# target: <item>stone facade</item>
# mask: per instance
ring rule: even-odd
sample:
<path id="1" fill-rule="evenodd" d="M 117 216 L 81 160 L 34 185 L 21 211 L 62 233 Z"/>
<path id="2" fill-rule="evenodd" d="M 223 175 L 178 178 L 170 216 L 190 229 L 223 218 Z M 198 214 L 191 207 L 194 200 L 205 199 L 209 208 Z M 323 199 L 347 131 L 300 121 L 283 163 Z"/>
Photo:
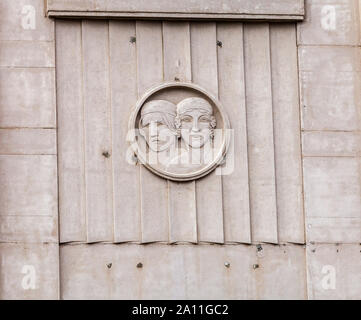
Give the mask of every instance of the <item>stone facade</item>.
<path id="1" fill-rule="evenodd" d="M 256 13 L 258 18 L 266 21 L 248 23 L 243 21 L 253 10 L 251 6 L 234 21 L 218 21 L 210 8 L 207 18 L 215 21 L 199 22 L 202 16 L 186 16 L 192 22 L 144 21 L 126 20 L 80 20 L 78 11 L 71 20 L 48 18 L 46 4 L 55 9 L 48 14 L 56 17 L 60 0 L 0 0 L 0 299 L 72 299 L 76 298 L 117 299 L 206 299 L 360 299 L 361 211 L 361 0 L 310 0 L 305 2 L 305 20 L 301 22 L 303 1 L 288 0 L 282 15 L 290 21 L 276 22 L 277 4 Z M 214 172 L 199 180 L 179 183 L 158 177 L 142 166 L 129 167 L 125 162 L 126 132 L 131 106 L 152 87 L 173 80 L 180 82 L 193 82 L 219 98 L 236 132 L 234 144 L 235 170 L 231 175 L 219 177 Z M 231 19 L 226 7 L 222 19 Z M 104 0 L 110 8 L 115 2 Z"/>

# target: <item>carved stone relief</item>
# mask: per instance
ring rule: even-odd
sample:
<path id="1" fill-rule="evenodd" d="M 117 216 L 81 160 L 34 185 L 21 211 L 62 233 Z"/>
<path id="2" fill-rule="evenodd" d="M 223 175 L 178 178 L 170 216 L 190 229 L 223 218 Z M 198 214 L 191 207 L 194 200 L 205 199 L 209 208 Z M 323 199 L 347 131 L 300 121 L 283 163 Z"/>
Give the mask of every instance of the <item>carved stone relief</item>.
<path id="1" fill-rule="evenodd" d="M 149 91 L 138 102 L 129 122 L 129 140 L 133 150 L 141 163 L 154 173 L 170 180 L 181 181 L 193 180 L 201 177 L 211 172 L 222 162 L 226 152 L 229 139 L 230 129 L 229 121 L 218 100 L 212 96 L 199 86 L 193 84 L 176 82 L 164 84 Z"/>

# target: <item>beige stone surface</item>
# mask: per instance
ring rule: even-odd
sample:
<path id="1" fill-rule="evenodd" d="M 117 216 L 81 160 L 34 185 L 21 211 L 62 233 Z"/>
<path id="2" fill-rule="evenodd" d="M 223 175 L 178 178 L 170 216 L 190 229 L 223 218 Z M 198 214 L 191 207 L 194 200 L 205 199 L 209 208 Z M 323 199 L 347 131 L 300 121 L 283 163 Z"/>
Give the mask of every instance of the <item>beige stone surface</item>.
<path id="1" fill-rule="evenodd" d="M 252 226 L 252 240 L 255 241 L 278 243 L 275 169 L 274 142 L 274 130 L 272 100 L 272 85 L 269 24 L 249 24 L 245 26 L 245 72 L 247 115 L 247 127 L 248 141 L 249 175 L 251 220 Z"/>
<path id="2" fill-rule="evenodd" d="M 85 157 L 86 161 L 85 168 L 85 181 L 87 181 L 85 188 L 86 195 L 87 237 L 87 242 L 108 241 L 113 241 L 113 236 L 112 227 L 113 223 L 112 182 L 112 161 L 111 157 L 106 158 L 103 154 L 107 152 L 111 155 L 111 126 L 110 87 L 109 45 L 108 41 L 109 33 L 108 21 L 82 21 L 82 32 L 83 72 L 84 121 Z"/>
<path id="3" fill-rule="evenodd" d="M 0 12 L 2 13 L 0 17 L 0 40 L 16 40 L 27 41 L 31 40 L 36 41 L 54 41 L 54 24 L 53 20 L 45 18 L 44 4 L 44 0 L 1 0 L 0 5 Z"/>
<path id="4" fill-rule="evenodd" d="M 25 128 L 23 129 L 0 129 L 0 155 L 56 155 L 57 152 L 56 147 L 56 129 L 31 129 Z"/>
<path id="5" fill-rule="evenodd" d="M 305 2 L 306 17 L 304 22 L 298 25 L 298 43 L 302 45 L 360 45 L 360 32 L 358 0 L 311 0 Z"/>
<path id="6" fill-rule="evenodd" d="M 204 88 L 212 95 L 216 97 L 219 96 L 217 52 L 217 25 L 213 22 L 207 22 L 205 23 L 193 23 L 191 26 L 191 45 L 192 67 L 192 81 Z M 196 181 L 196 195 L 198 240 L 206 242 L 223 243 L 224 239 L 222 181 L 222 177 L 213 172 L 203 178 Z"/>
<path id="7" fill-rule="evenodd" d="M 303 119 L 303 129 L 308 130 L 329 130 L 345 131 L 360 130 L 361 120 L 361 91 L 359 90 L 361 83 L 361 79 L 360 75 L 361 65 L 360 47 L 340 46 L 301 46 L 299 50 L 300 72 L 302 95 L 301 100 Z"/>
<path id="8" fill-rule="evenodd" d="M 301 246 L 281 246 L 263 245 L 261 250 L 254 246 L 242 245 L 214 246 L 204 245 L 193 246 L 189 245 L 149 245 L 145 246 L 131 245 L 98 244 L 96 245 L 62 245 L 60 258 L 61 264 L 62 299 L 69 299 L 245 299 L 305 299 L 306 295 L 305 249 Z M 138 263 L 142 263 L 142 268 L 137 268 Z M 224 265 L 230 263 L 229 269 Z"/>
<path id="9" fill-rule="evenodd" d="M 319 156 L 320 157 L 356 157 L 361 155 L 361 133 L 357 132 L 343 132 L 321 131 L 313 131 L 309 132 L 303 132 L 302 136 L 303 146 L 303 155 L 307 157 Z"/>
<path id="10" fill-rule="evenodd" d="M 360 272 L 361 266 L 361 248 L 360 244 L 341 245 L 323 244 L 311 245 L 307 247 L 308 290 L 309 299 L 338 300 L 361 300 L 361 290 L 360 286 L 361 276 Z"/>
<path id="11" fill-rule="evenodd" d="M 1 178 L 0 195 L 0 215 L 29 216 L 57 216 L 57 165 L 56 156 L 50 155 L 0 155 L 0 174 Z"/>
<path id="12" fill-rule="evenodd" d="M 0 66 L 3 67 L 55 67 L 54 42 L 46 41 L 0 41 Z"/>
<path id="13" fill-rule="evenodd" d="M 275 24 L 270 26 L 271 56 L 272 74 L 274 141 L 277 209 L 278 241 L 282 242 L 305 243 L 305 238 L 303 204 L 302 162 L 301 155 L 300 120 L 297 61 L 296 31 L 293 25 Z M 282 46 L 282 50 L 278 49 Z"/>
<path id="14" fill-rule="evenodd" d="M 360 181 L 360 158 L 344 157 L 313 157 L 304 159 L 305 206 L 307 234 L 307 240 L 310 241 L 326 243 L 359 243 L 361 239 L 361 199 L 360 194 L 361 190 Z"/>
<path id="15" fill-rule="evenodd" d="M 81 46 L 81 22 L 68 22 L 56 21 L 57 52 L 57 117 L 58 169 L 59 201 L 59 222 L 62 227 L 60 229 L 60 242 L 75 241 L 81 241 L 86 242 L 85 178 L 84 115 L 84 108 L 78 106 L 83 106 L 83 96 L 81 62 L 82 57 Z M 65 43 L 72 43 L 72 47 L 67 50 L 60 50 Z"/>
<path id="16" fill-rule="evenodd" d="M 42 242 L 58 242 L 57 208 L 58 204 L 57 185 L 57 166 L 56 156 L 50 155 L 23 155 L 0 155 L 0 174 L 1 178 L 0 195 L 0 242 L 23 242 L 27 243 Z"/>
<path id="17" fill-rule="evenodd" d="M 0 215 L 0 242 L 9 243 L 58 243 L 58 216 L 42 215 L 25 215 Z"/>
<path id="18" fill-rule="evenodd" d="M 58 269 L 59 263 L 58 244 L 58 222 L 57 165 L 56 116 L 55 83 L 54 22 L 44 17 L 44 0 L 1 0 L 0 6 L 0 169 L 0 299 L 58 299 L 59 287 Z"/>
<path id="19" fill-rule="evenodd" d="M 275 0 L 271 2 L 264 0 L 258 0 L 256 4 L 251 0 L 243 0 L 241 4 L 238 0 L 223 0 L 221 4 L 218 0 L 193 1 L 191 0 L 183 0 L 181 3 L 164 0 L 104 0 L 100 2 L 96 0 L 83 0 L 79 1 L 59 0 L 47 0 L 47 7 L 49 16 L 65 16 L 69 17 L 74 16 L 78 17 L 91 16 L 132 18 L 136 17 L 141 18 L 167 18 L 171 17 L 177 19 L 187 18 L 238 19 L 244 18 L 253 19 L 277 19 L 302 20 L 304 15 L 304 0 Z"/>
<path id="20" fill-rule="evenodd" d="M 110 50 L 111 76 L 112 130 L 113 185 L 114 195 L 114 237 L 114 242 L 133 241 L 140 241 L 141 234 L 140 225 L 139 172 L 139 167 L 133 165 L 129 165 L 128 161 L 132 156 L 128 148 L 127 134 L 128 130 L 128 116 L 133 108 L 133 104 L 137 97 L 137 88 L 136 45 L 130 41 L 131 37 L 135 37 L 136 31 L 136 26 L 135 22 L 129 22 L 109 21 Z"/>
<path id="21" fill-rule="evenodd" d="M 139 191 L 140 189 L 141 234 L 141 242 L 146 243 L 157 241 L 168 241 L 169 237 L 168 221 L 168 203 L 167 199 L 168 193 L 168 184 L 166 180 L 152 174 L 141 164 L 140 168 Z M 136 21 L 137 61 L 137 77 L 138 99 L 142 97 L 148 89 L 163 82 L 163 42 L 162 23 L 158 21 L 152 22 Z M 157 221 L 156 225 L 153 221 Z"/>
<path id="22" fill-rule="evenodd" d="M 361 81 L 360 72 L 349 71 L 351 64 L 347 63 L 333 64 L 333 68 L 329 68 L 330 63 L 315 59 L 311 68 L 307 70 L 302 70 L 304 65 L 307 69 L 307 64 L 301 65 L 300 76 L 301 88 L 302 126 L 304 130 L 332 130 L 345 131 L 360 130 L 360 110 L 361 104 L 360 100 L 361 92 L 359 89 Z M 358 63 L 352 67 L 356 70 Z M 334 58 L 331 54 L 330 59 Z M 322 54 L 321 50 L 318 54 Z M 304 58 L 300 57 L 301 61 Z M 344 57 L 343 60 L 348 59 Z"/>
<path id="23" fill-rule="evenodd" d="M 361 48 L 354 46 L 336 46 L 328 45 L 324 46 L 318 45 L 312 46 L 299 46 L 299 58 L 300 70 L 307 72 L 316 71 L 320 69 L 324 70 L 328 74 L 332 74 L 335 72 L 361 72 Z"/>
<path id="24" fill-rule="evenodd" d="M 226 159 L 227 163 L 222 169 L 223 210 L 224 220 L 224 232 L 225 242 L 251 243 L 251 219 L 249 199 L 247 135 L 246 103 L 244 61 L 244 46 L 243 42 L 244 38 L 244 24 L 235 24 L 226 23 L 217 25 L 217 39 L 222 42 L 222 47 L 218 47 L 219 98 L 227 112 L 234 134 L 231 141 L 231 145 Z"/>
<path id="25" fill-rule="evenodd" d="M 60 206 L 61 242 L 83 241 L 94 242 L 109 241 L 118 243 L 127 241 L 144 242 L 245 242 L 277 242 L 280 234 L 282 242 L 303 243 L 304 228 L 301 189 L 299 128 L 299 122 L 295 28 L 291 26 L 248 25 L 239 23 L 159 22 L 139 22 L 109 21 L 109 36 L 105 21 L 58 21 L 57 26 L 58 128 Z M 235 170 L 228 176 L 221 177 L 214 173 L 189 185 L 172 183 L 159 178 L 142 167 L 129 165 L 126 160 L 133 156 L 126 152 L 126 126 L 129 115 L 139 97 L 151 87 L 176 78 L 200 85 L 221 100 L 230 116 L 235 132 L 236 149 Z M 285 52 L 280 52 L 282 42 L 288 42 Z M 251 172 L 251 189 L 248 188 L 248 173 Z M 73 43 L 72 50 L 65 49 L 69 41 Z M 260 104 L 260 92 L 267 105 Z M 240 104 L 241 114 L 233 108 Z M 109 152 L 108 158 L 103 156 L 104 150 Z M 97 176 L 93 183 L 88 179 Z M 283 90 L 288 85 L 291 91 Z M 277 190 L 277 178 L 280 185 Z"/>
<path id="26" fill-rule="evenodd" d="M 0 128 L 6 128 L 13 127 L 54 128 L 56 120 L 55 106 L 55 70 L 48 68 L 8 68 L 0 67 Z"/>
<path id="27" fill-rule="evenodd" d="M 5 300 L 15 300 L 22 299 L 27 300 L 50 299 L 59 299 L 59 271 L 58 267 L 59 257 L 59 248 L 57 244 L 32 244 L 0 243 L 0 299 Z"/>
<path id="28" fill-rule="evenodd" d="M 360 40 L 361 22 L 360 17 L 361 2 L 357 0 L 315 0 L 306 2 L 306 21 L 298 26 L 299 59 L 302 117 L 302 128 L 306 131 L 302 132 L 303 169 L 305 188 L 306 238 L 314 244 L 307 246 L 308 299 L 360 299 L 360 270 L 361 208 L 360 149 L 360 93 Z M 337 243 L 349 243 L 338 246 Z"/>
<path id="29" fill-rule="evenodd" d="M 237 0 L 168 1 L 164 0 L 100 0 L 95 10 L 99 16 L 159 18 L 152 22 L 122 20 L 100 21 L 58 20 L 56 33 L 54 20 L 45 16 L 44 0 L 0 0 L 0 299 L 110 298 L 171 299 L 247 298 L 254 299 L 360 299 L 361 185 L 361 89 L 361 4 L 359 0 L 306 0 L 306 22 L 297 24 L 298 62 L 296 55 L 295 24 L 239 23 L 245 19 L 303 19 L 303 0 L 258 1 L 242 1 L 242 8 Z M 219 178 L 215 176 L 185 185 L 158 179 L 143 167 L 128 165 L 126 133 L 129 116 L 138 98 L 150 87 L 175 78 L 200 84 L 218 97 L 225 106 L 235 132 L 236 167 L 233 176 Z M 71 10 L 88 8 L 95 0 L 68 1 L 51 0 L 52 7 L 65 3 Z M 117 243 L 162 241 L 184 243 L 177 245 L 153 244 L 85 244 L 104 241 Z M 53 7 L 52 15 L 89 16 L 94 12 L 61 12 L 61 7 Z M 286 245 L 238 245 L 252 241 L 286 243 Z M 301 120 L 298 112 L 298 79 L 300 91 Z M 28 276 L 35 272 L 34 289 Z M 167 21 L 187 17 L 193 21 Z M 122 13 L 126 6 L 135 12 Z M 231 23 L 214 20 L 239 20 Z M 214 245 L 225 240 L 229 245 Z M 192 20 L 212 19 L 206 23 Z M 58 241 L 64 243 L 59 253 Z M 108 159 L 101 154 L 109 150 Z M 55 61 L 55 34 L 57 41 Z M 136 267 L 140 261 L 144 268 Z M 111 9 L 119 12 L 103 12 Z M 67 242 L 82 242 L 76 245 Z"/>
<path id="30" fill-rule="evenodd" d="M 168 181 L 168 198 L 169 232 L 169 239 L 170 243 L 185 242 L 197 243 L 197 218 L 196 197 L 195 182 L 191 181 L 187 183 L 181 183 Z M 164 60 L 164 79 L 167 81 L 173 81 L 177 78 L 181 81 L 192 81 L 191 54 L 190 27 L 190 22 L 163 22 Z"/>

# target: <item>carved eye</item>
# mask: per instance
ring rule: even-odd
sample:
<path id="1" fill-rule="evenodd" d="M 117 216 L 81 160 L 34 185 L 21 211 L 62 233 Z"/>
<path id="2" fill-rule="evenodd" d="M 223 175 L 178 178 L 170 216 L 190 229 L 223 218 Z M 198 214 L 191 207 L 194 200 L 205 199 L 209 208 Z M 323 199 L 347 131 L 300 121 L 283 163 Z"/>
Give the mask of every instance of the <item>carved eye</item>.
<path id="1" fill-rule="evenodd" d="M 182 122 L 186 122 L 187 123 L 192 122 L 192 118 L 188 116 L 182 118 Z"/>
<path id="2" fill-rule="evenodd" d="M 204 116 L 203 116 L 201 117 L 200 117 L 199 121 L 202 122 L 206 123 L 210 122 L 210 119 L 208 117 Z"/>

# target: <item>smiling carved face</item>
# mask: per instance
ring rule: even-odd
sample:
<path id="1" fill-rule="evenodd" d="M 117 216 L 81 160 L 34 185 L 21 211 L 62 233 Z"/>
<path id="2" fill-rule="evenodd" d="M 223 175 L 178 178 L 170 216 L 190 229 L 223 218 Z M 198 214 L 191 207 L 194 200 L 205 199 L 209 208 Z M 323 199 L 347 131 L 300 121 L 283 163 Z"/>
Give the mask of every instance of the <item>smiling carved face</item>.
<path id="1" fill-rule="evenodd" d="M 155 100 L 144 105 L 142 109 L 140 122 L 139 126 L 141 135 L 143 136 L 147 143 L 147 144 L 152 151 L 159 152 L 169 149 L 170 147 L 175 141 L 176 132 L 175 131 L 174 121 L 176 114 L 176 109 L 175 105 L 167 101 L 161 100 Z"/>
<path id="2" fill-rule="evenodd" d="M 177 107 L 178 116 L 177 117 L 177 126 L 180 130 L 181 136 L 187 145 L 193 148 L 201 148 L 208 142 L 212 135 L 213 130 L 216 125 L 212 107 L 209 102 L 204 99 L 200 98 L 188 98 L 179 103 Z"/>

